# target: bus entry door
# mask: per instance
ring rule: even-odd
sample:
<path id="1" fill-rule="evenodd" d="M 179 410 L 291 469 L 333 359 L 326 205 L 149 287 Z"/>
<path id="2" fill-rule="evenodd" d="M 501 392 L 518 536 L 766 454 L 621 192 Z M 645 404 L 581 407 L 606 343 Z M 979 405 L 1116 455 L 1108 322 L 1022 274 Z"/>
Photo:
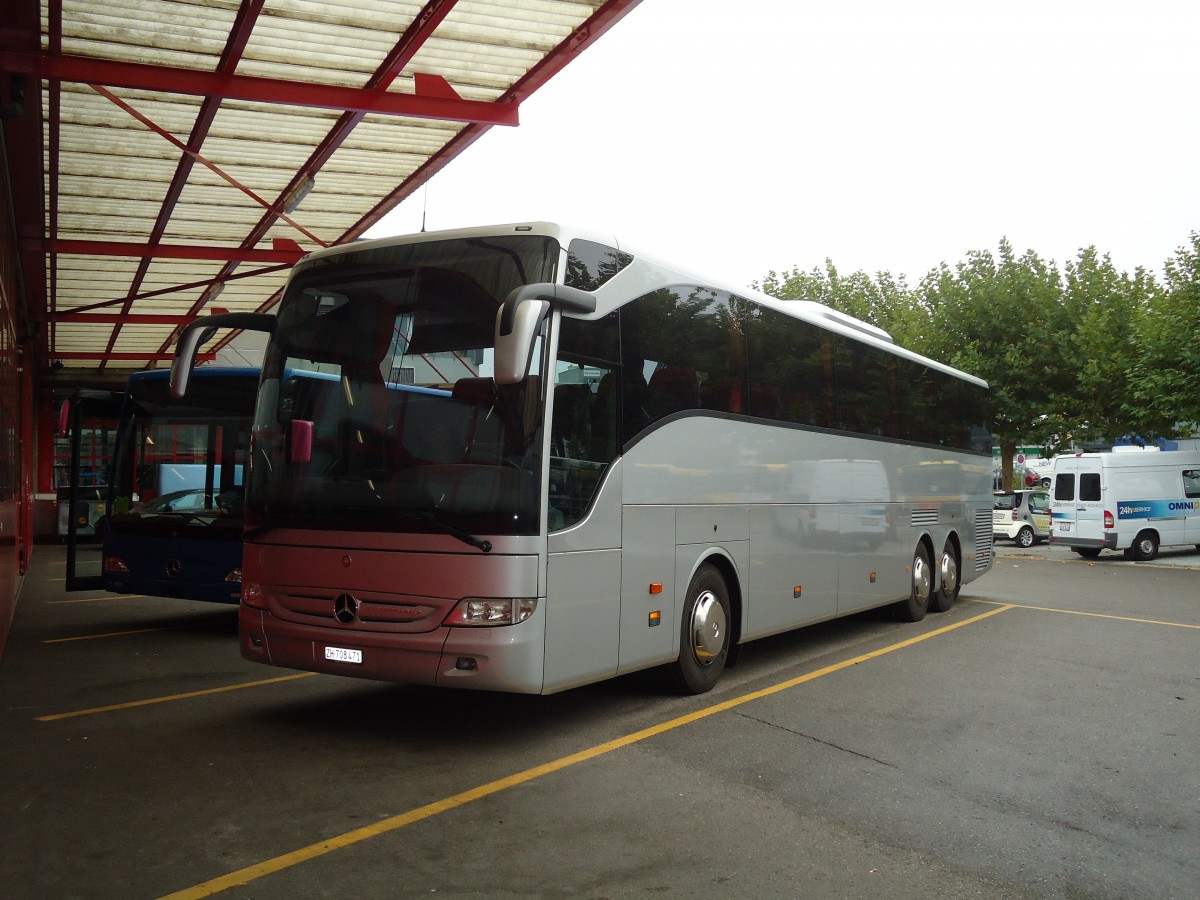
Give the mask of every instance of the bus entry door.
<path id="1" fill-rule="evenodd" d="M 75 392 L 64 404 L 59 420 L 58 437 L 70 437 L 70 463 L 68 485 L 58 491 L 59 520 L 66 546 L 66 564 L 65 587 L 68 591 L 97 590 L 102 588 L 102 549 L 99 531 L 106 511 L 115 427 L 122 395 L 107 391 L 81 390 Z"/>

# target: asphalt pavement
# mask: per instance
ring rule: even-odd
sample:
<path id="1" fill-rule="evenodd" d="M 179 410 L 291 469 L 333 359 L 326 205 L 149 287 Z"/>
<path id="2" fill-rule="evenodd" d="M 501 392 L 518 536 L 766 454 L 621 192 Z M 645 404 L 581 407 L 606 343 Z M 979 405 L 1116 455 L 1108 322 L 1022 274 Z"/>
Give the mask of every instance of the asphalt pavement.
<path id="1" fill-rule="evenodd" d="M 543 698 L 420 689 L 262 667 L 239 659 L 234 608 L 155 598 L 65 593 L 60 548 L 39 548 L 22 591 L 0 677 L 0 886 L 13 898 L 231 897 L 282 900 L 313 897 L 430 898 L 802 897 L 807 898 L 1195 898 L 1200 881 L 1200 554 L 1166 553 L 1150 564 L 1106 554 L 1093 562 L 1044 544 L 1025 550 L 1000 544 L 992 571 L 966 587 L 956 607 L 911 625 L 869 613 L 754 642 L 712 693 L 697 697 L 674 696 L 649 672 Z"/>

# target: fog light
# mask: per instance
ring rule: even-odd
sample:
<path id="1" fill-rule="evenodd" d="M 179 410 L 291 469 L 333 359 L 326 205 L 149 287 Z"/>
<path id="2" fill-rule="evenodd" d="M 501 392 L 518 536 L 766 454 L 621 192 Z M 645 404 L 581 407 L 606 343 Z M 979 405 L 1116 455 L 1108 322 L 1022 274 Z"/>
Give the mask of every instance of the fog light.
<path id="1" fill-rule="evenodd" d="M 244 605 L 257 608 L 265 609 L 267 605 L 265 601 L 265 595 L 261 585 L 257 583 L 249 582 L 242 583 L 241 600 Z"/>
<path id="2" fill-rule="evenodd" d="M 477 659 L 470 657 L 458 657 L 455 664 L 455 669 L 462 671 L 476 671 L 478 667 Z"/>

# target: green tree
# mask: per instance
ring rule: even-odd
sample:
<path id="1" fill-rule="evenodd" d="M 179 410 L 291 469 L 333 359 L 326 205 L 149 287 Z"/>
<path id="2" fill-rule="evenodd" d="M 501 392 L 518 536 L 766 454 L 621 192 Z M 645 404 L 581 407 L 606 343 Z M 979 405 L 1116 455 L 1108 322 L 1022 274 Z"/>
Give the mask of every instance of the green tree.
<path id="1" fill-rule="evenodd" d="M 1140 268 L 1132 275 L 1117 272 L 1107 254 L 1101 257 L 1093 246 L 1081 250 L 1076 259 L 1066 265 L 1063 304 L 1068 321 L 1062 333 L 1046 336 L 1073 376 L 1061 382 L 1061 390 L 1046 409 L 1050 434 L 1047 442 L 1052 449 L 1098 442 L 1107 443 L 1138 429 L 1128 412 L 1130 364 L 1134 357 L 1133 321 L 1157 289 L 1153 277 Z"/>
<path id="2" fill-rule="evenodd" d="M 1174 258 L 1166 262 L 1163 290 L 1149 292 L 1148 301 L 1140 307 L 1133 321 L 1133 347 L 1137 350 L 1130 362 L 1124 410 L 1142 434 L 1149 436 L 1174 436 L 1195 434 L 1200 418 L 1200 232 L 1191 232 L 1189 244 L 1179 247 Z"/>
<path id="3" fill-rule="evenodd" d="M 1030 251 L 1017 258 L 1008 239 L 1001 239 L 997 261 L 988 251 L 973 251 L 952 270 L 944 264 L 923 278 L 920 288 L 929 317 L 920 351 L 987 380 L 991 388 L 993 437 L 1000 448 L 1004 483 L 1011 488 L 1013 456 L 1020 443 L 1043 443 L 1051 436 L 1053 424 L 1045 415 L 1053 399 L 1069 393 L 1072 380 L 1070 363 L 1063 358 L 1062 341 L 1072 328 L 1063 300 L 1062 280 L 1055 266 Z"/>

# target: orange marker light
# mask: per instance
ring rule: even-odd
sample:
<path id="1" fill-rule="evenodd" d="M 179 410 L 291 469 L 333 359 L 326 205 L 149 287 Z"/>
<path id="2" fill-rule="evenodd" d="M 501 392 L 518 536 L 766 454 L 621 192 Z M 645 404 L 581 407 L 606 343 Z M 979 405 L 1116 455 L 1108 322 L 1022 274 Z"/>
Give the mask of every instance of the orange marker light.
<path id="1" fill-rule="evenodd" d="M 662 583 L 656 582 L 649 585 L 649 595 L 655 595 L 663 593 L 663 587 Z"/>
<path id="2" fill-rule="evenodd" d="M 648 626 L 653 627 L 658 626 L 661 622 L 661 611 L 656 610 L 650 612 L 649 615 Z"/>

